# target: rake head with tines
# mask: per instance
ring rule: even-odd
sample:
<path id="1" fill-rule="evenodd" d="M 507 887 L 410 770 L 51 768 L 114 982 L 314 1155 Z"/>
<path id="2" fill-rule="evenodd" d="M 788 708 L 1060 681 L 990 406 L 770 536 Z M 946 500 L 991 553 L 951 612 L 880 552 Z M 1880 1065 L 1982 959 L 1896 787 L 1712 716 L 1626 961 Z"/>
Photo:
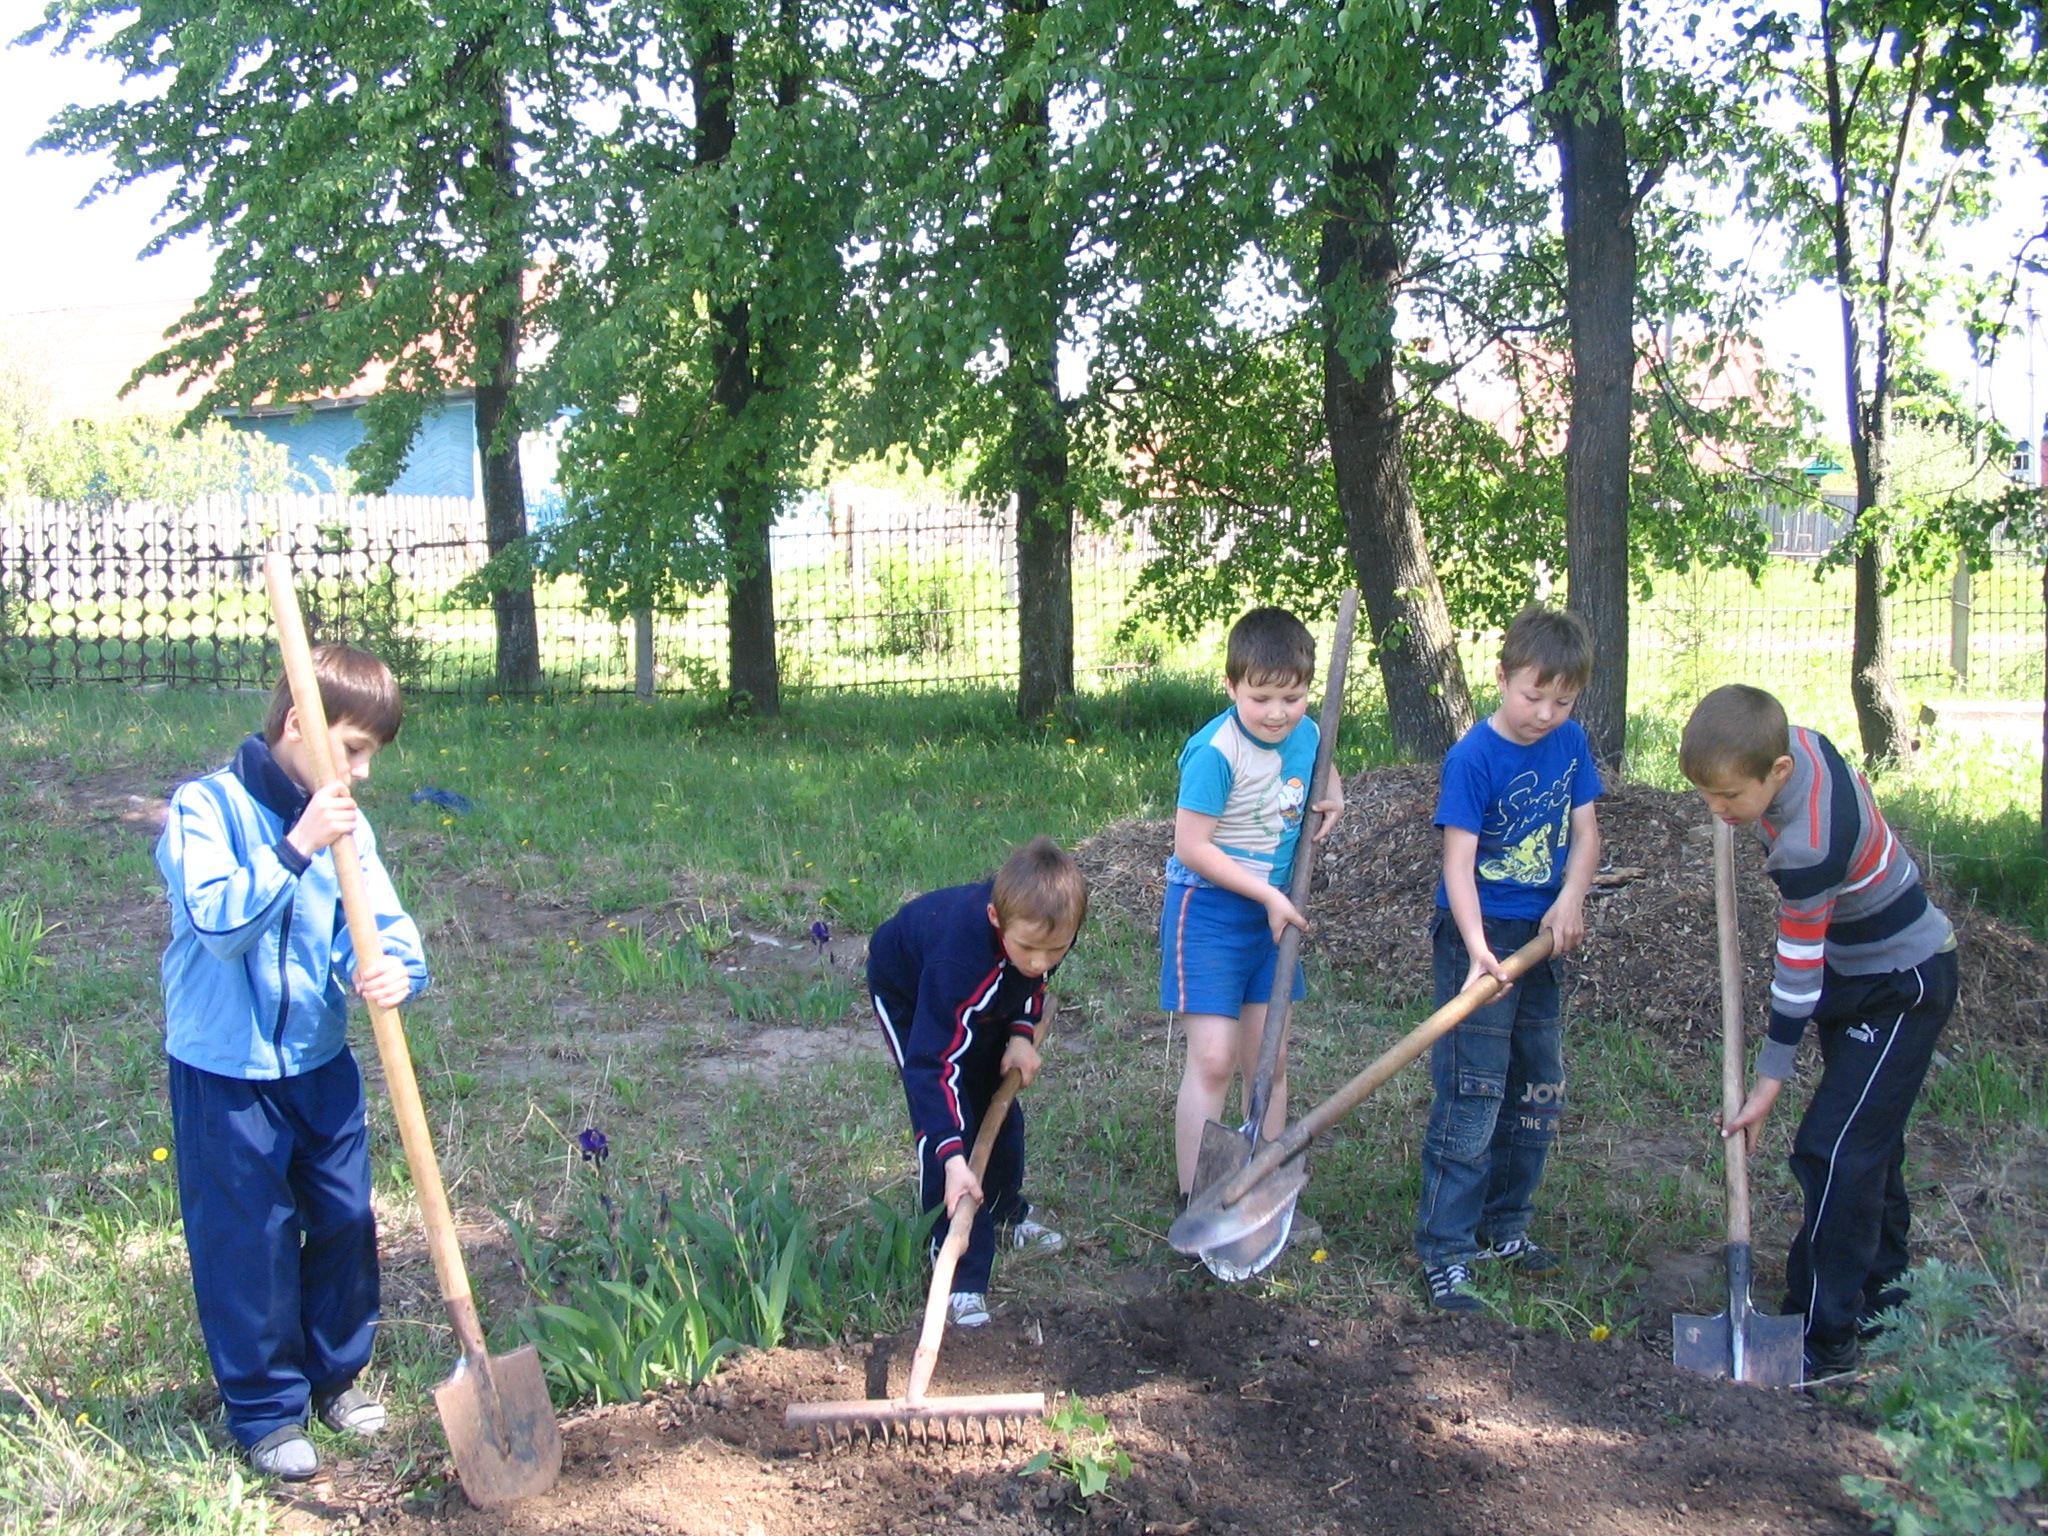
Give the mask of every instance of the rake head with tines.
<path id="1" fill-rule="evenodd" d="M 968 1242 L 980 1201 L 965 1195 L 954 1206 L 945 1238 L 934 1258 L 922 1327 L 903 1398 L 791 1404 L 785 1411 L 785 1427 L 813 1429 L 822 1444 L 904 1440 L 909 1443 L 1007 1443 L 1022 1436 L 1028 1424 L 1044 1419 L 1046 1407 L 1043 1393 L 931 1397 L 927 1395 L 947 1321 L 952 1279 Z M 1006 1074 L 985 1113 L 969 1162 L 977 1178 L 984 1176 L 993 1142 L 1021 1085 L 1021 1074 L 1014 1069 Z M 1041 1043 L 1049 1032 L 1055 1007 L 1049 1002 L 1040 1032 Z"/>
<path id="2" fill-rule="evenodd" d="M 813 1431 L 821 1447 L 859 1446 L 878 1443 L 1002 1445 L 1021 1442 L 1032 1424 L 1044 1420 L 1046 1405 L 1043 1393 L 1017 1393 L 926 1398 L 914 1404 L 908 1398 L 791 1404 L 785 1411 L 785 1426 Z"/>

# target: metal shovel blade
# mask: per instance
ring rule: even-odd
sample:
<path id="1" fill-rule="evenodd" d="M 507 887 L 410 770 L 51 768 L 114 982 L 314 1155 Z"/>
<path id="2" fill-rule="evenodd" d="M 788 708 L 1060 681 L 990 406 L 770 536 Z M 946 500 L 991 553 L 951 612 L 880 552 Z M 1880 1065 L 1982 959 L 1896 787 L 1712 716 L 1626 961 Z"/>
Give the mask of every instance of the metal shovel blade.
<path id="1" fill-rule="evenodd" d="M 1254 1257 L 1270 1244 L 1273 1252 L 1248 1273 L 1255 1273 L 1283 1248 L 1291 1225 L 1294 1205 L 1308 1177 L 1304 1158 L 1297 1158 L 1279 1166 L 1248 1189 L 1237 1201 L 1226 1206 L 1221 1200 L 1229 1178 L 1198 1188 L 1187 1208 L 1169 1230 L 1168 1241 L 1177 1252 L 1203 1258 L 1244 1245 Z M 1233 1256 L 1241 1262 L 1245 1256 L 1242 1250 Z"/>
<path id="2" fill-rule="evenodd" d="M 1730 1302 L 1727 1311 L 1707 1316 L 1673 1315 L 1673 1362 L 1681 1368 L 1712 1377 L 1722 1377 L 1753 1385 L 1788 1387 L 1798 1385 L 1804 1378 L 1805 1319 L 1798 1315 L 1766 1315 L 1755 1312 L 1750 1304 L 1752 1255 L 1747 1244 L 1729 1244 L 1727 1262 Z"/>
<path id="3" fill-rule="evenodd" d="M 459 1362 L 449 1378 L 434 1389 L 434 1396 L 460 1482 L 467 1497 L 480 1508 L 488 1508 L 546 1491 L 557 1480 L 562 1453 L 559 1431 L 535 1347 L 527 1344 L 505 1355 L 489 1355 L 485 1371 L 472 1370 L 467 1360 Z"/>
<path id="4" fill-rule="evenodd" d="M 1196 1254 L 1212 1273 L 1227 1283 L 1238 1283 L 1259 1273 L 1272 1264 L 1288 1243 L 1300 1189 L 1306 1180 L 1306 1157 L 1290 1165 L 1285 1197 L 1273 1213 L 1235 1239 L 1202 1247 Z M 1197 1193 L 1217 1188 L 1242 1169 L 1258 1151 L 1253 1136 L 1212 1121 L 1206 1123 L 1194 1181 Z M 1259 1198 L 1260 1191 L 1248 1192 L 1247 1199 Z"/>

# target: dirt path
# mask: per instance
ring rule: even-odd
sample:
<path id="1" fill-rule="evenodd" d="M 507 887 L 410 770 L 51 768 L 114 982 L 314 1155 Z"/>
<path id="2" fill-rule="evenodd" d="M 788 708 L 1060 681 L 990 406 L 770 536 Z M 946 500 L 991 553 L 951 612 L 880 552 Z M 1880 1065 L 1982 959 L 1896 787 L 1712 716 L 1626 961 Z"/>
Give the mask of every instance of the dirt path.
<path id="1" fill-rule="evenodd" d="M 858 1348 L 784 1351 L 743 1361 L 701 1394 L 597 1411 L 570 1423 L 563 1479 L 554 1492 L 506 1511 L 476 1512 L 452 1489 L 433 1505 L 364 1509 L 346 1496 L 348 1469 L 300 1503 L 286 1525 L 304 1532 L 367 1520 L 379 1529 L 415 1533 L 686 1533 L 690 1536 L 918 1536 L 946 1532 L 1100 1532 L 1131 1536 L 1288 1536 L 1376 1530 L 1416 1536 L 1852 1533 L 1869 1529 L 1838 1484 L 1842 1473 L 1886 1471 L 1879 1447 L 1850 1416 L 1802 1394 L 1735 1387 L 1684 1375 L 1635 1342 L 1576 1343 L 1495 1323 L 1419 1316 L 1398 1302 L 1371 1319 L 1338 1324 L 1218 1289 L 1140 1299 L 1114 1309 L 1009 1313 L 980 1335 L 953 1334 L 941 1366 L 941 1391 L 1076 1391 L 1107 1418 L 1134 1471 L 1084 1508 L 1052 1475 L 1018 1476 L 1032 1446 L 819 1450 L 780 1423 L 788 1401 L 866 1396 L 886 1368 L 889 1391 L 900 1391 L 909 1335 Z"/>

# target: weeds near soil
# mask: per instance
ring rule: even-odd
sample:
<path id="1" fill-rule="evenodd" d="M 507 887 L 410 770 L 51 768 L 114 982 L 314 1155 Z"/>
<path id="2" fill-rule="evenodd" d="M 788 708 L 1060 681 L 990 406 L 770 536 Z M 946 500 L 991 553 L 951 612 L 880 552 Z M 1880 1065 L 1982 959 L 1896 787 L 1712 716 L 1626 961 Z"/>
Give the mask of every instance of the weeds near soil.
<path id="1" fill-rule="evenodd" d="M 31 908 L 28 896 L 24 894 L 6 902 L 0 902 L 0 992 L 15 994 L 26 990 L 49 961 L 38 951 L 51 929 L 43 921 L 41 908 Z"/>
<path id="2" fill-rule="evenodd" d="M 701 1383 L 732 1351 L 833 1338 L 852 1327 L 890 1327 L 900 1320 L 921 1274 L 930 1222 L 873 1199 L 829 1240 L 821 1240 L 812 1217 L 792 1198 L 785 1176 L 756 1173 L 734 1186 L 718 1174 L 697 1174 L 675 1195 L 659 1192 L 643 1181 L 616 1183 L 601 1173 L 580 1193 L 559 1233 L 546 1238 L 507 1215 L 520 1264 L 538 1305 L 519 1319 L 561 1401 L 633 1401 L 648 1389 Z"/>
<path id="3" fill-rule="evenodd" d="M 709 977 L 709 964 L 700 945 L 686 935 L 671 939 L 650 938 L 639 928 L 625 928 L 599 941 L 598 952 L 613 968 L 621 985 L 630 990 L 651 992 L 664 989 L 691 990 Z"/>
<path id="4" fill-rule="evenodd" d="M 1127 1477 L 1133 1468 L 1129 1457 L 1111 1433 L 1105 1416 L 1088 1408 L 1084 1400 L 1077 1395 L 1067 1395 L 1045 1423 L 1060 1440 L 1055 1448 L 1038 1452 L 1025 1465 L 1020 1475 L 1033 1475 L 1049 1470 L 1073 1482 L 1079 1496 L 1085 1500 L 1105 1491 L 1113 1479 Z"/>
<path id="5" fill-rule="evenodd" d="M 2034 1526 L 2015 1509 L 2016 1501 L 2040 1488 L 2048 1466 L 2048 1438 L 2042 1429 L 2040 1390 L 2016 1383 L 1994 1340 L 1976 1328 L 1982 1309 L 1975 1292 L 1993 1283 L 1989 1276 L 1928 1260 L 1915 1267 L 1906 1281 L 1911 1301 L 1885 1315 L 1889 1326 L 1867 1349 L 1876 1370 L 1868 1401 L 1884 1422 L 1876 1434 L 1893 1456 L 1899 1478 L 1844 1477 L 1843 1485 L 1875 1522 L 1898 1536 L 2021 1536 Z"/>

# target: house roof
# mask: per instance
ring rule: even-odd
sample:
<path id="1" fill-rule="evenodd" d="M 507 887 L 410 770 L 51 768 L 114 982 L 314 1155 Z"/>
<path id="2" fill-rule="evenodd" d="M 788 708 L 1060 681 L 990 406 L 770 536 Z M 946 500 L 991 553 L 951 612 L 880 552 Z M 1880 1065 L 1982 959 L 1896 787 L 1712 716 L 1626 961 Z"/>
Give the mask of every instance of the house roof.
<path id="1" fill-rule="evenodd" d="M 181 396 L 179 380 L 155 377 L 144 380 L 125 398 L 120 391 L 136 368 L 166 345 L 166 334 L 189 308 L 183 299 L 157 300 L 14 312 L 0 315 L 0 345 L 20 354 L 46 384 L 51 412 L 62 419 L 124 415 L 184 413 L 196 401 L 190 385 Z"/>

